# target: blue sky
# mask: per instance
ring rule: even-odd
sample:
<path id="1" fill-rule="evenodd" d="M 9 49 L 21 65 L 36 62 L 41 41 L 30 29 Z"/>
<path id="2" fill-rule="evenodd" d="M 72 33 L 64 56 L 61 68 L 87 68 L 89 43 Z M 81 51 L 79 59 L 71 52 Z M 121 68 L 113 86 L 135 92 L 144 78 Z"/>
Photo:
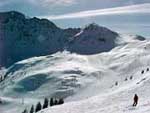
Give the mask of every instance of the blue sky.
<path id="1" fill-rule="evenodd" d="M 0 0 L 0 11 L 7 11 L 14 10 L 19 11 L 30 17 L 36 16 L 42 18 L 44 17 L 49 19 L 56 23 L 59 26 L 63 28 L 70 27 L 77 27 L 86 25 L 86 24 L 94 22 L 99 24 L 100 25 L 105 26 L 122 33 L 135 34 L 139 34 L 148 37 L 150 37 L 150 6 L 150 0 Z"/>

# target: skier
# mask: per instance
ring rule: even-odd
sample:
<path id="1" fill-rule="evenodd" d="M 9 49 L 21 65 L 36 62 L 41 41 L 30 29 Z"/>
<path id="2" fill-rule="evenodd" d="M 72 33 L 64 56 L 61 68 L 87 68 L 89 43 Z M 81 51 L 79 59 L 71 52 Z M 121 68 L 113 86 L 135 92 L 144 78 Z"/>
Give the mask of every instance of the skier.
<path id="1" fill-rule="evenodd" d="M 147 68 L 147 71 L 149 71 L 149 68 Z"/>
<path id="2" fill-rule="evenodd" d="M 141 74 L 144 74 L 144 70 L 143 71 L 142 69 Z"/>
<path id="3" fill-rule="evenodd" d="M 138 102 L 138 98 L 137 94 L 135 94 L 134 99 L 134 101 L 133 106 L 137 106 Z"/>

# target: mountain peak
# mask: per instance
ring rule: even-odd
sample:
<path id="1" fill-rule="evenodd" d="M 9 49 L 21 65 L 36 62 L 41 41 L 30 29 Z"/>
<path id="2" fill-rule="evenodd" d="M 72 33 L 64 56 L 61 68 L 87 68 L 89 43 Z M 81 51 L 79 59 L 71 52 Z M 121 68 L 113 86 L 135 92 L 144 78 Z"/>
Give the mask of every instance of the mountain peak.
<path id="1" fill-rule="evenodd" d="M 94 30 L 99 28 L 100 26 L 98 24 L 94 23 L 89 23 L 91 24 L 86 25 L 84 29 L 87 30 Z"/>
<path id="2" fill-rule="evenodd" d="M 0 12 L 0 17 L 7 18 L 19 18 L 17 19 L 25 18 L 25 15 L 19 12 L 15 11 L 10 11 L 6 12 Z"/>
<path id="3" fill-rule="evenodd" d="M 88 25 L 84 28 L 84 31 L 96 33 L 97 32 L 104 34 L 109 33 L 113 34 L 117 36 L 119 34 L 105 27 L 99 25 L 95 23 L 92 23 Z"/>

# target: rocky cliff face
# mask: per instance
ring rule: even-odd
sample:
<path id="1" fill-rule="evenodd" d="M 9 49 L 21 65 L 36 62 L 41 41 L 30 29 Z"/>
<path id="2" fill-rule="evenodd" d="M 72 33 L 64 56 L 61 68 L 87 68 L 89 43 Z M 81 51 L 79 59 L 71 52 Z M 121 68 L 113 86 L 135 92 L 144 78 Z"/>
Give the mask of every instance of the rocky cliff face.
<path id="1" fill-rule="evenodd" d="M 110 30 L 104 27 L 101 27 L 95 24 L 91 24 L 87 26 L 77 34 L 74 36 L 72 38 L 71 44 L 69 46 L 69 50 L 75 52 L 82 54 L 93 54 L 102 52 L 106 52 L 110 50 L 116 46 L 116 38 L 119 37 L 117 33 Z"/>
<path id="2" fill-rule="evenodd" d="M 26 18 L 26 16 L 18 12 L 12 11 L 8 12 L 0 13 L 0 65 L 3 66 L 9 66 L 15 62 L 21 60 L 31 57 L 51 54 L 66 49 L 72 52 L 75 52 L 81 54 L 94 54 L 96 53 L 108 51 L 115 47 L 115 40 L 117 36 L 118 38 L 118 34 L 106 28 L 102 27 L 99 26 L 95 24 L 91 24 L 87 26 L 83 29 L 79 28 L 74 28 L 62 29 L 58 27 L 53 23 L 50 21 L 46 19 L 39 19 L 35 17 L 33 18 Z"/>

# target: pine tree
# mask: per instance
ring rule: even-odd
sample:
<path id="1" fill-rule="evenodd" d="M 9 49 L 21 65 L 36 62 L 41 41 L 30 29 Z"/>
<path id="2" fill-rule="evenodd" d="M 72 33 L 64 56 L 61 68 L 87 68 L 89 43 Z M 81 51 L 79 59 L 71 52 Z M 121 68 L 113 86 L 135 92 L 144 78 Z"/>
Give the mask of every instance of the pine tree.
<path id="1" fill-rule="evenodd" d="M 54 104 L 54 105 L 58 105 L 58 103 L 57 99 L 55 99 Z"/>
<path id="2" fill-rule="evenodd" d="M 51 98 L 50 101 L 50 106 L 53 106 L 54 104 L 53 98 Z"/>
<path id="3" fill-rule="evenodd" d="M 34 113 L 34 107 L 33 104 L 30 110 L 30 113 Z"/>
<path id="4" fill-rule="evenodd" d="M 59 104 L 63 104 L 64 102 L 63 98 L 59 99 L 58 105 Z"/>
<path id="5" fill-rule="evenodd" d="M 40 102 L 38 102 L 38 104 L 36 106 L 35 112 L 37 112 L 41 110 L 42 108 L 42 106 Z"/>
<path id="6" fill-rule="evenodd" d="M 44 109 L 48 107 L 48 100 L 49 99 L 45 98 L 43 106 L 43 110 Z"/>

